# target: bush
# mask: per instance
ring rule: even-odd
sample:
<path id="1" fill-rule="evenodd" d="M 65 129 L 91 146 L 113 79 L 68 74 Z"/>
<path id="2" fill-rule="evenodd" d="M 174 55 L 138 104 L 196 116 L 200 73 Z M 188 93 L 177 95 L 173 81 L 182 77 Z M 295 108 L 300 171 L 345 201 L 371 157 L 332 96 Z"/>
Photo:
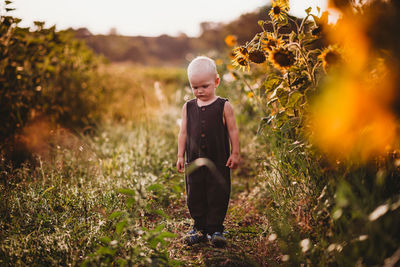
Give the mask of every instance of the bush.
<path id="1" fill-rule="evenodd" d="M 73 34 L 68 31 L 56 31 L 55 26 L 46 29 L 43 22 L 35 22 L 35 29 L 23 28 L 18 26 L 20 19 L 6 15 L 11 10 L 9 1 L 5 1 L 7 9 L 2 14 L 0 20 L 0 78 L 1 82 L 0 115 L 2 123 L 0 127 L 0 139 L 7 147 L 15 141 L 15 134 L 20 134 L 28 123 L 33 120 L 45 117 L 52 124 L 59 124 L 71 128 L 82 128 L 95 122 L 98 118 L 102 108 L 100 104 L 102 97 L 102 92 L 93 85 L 96 78 L 96 68 L 100 60 L 92 51 L 88 49 L 82 41 L 78 41 L 73 38 Z"/>

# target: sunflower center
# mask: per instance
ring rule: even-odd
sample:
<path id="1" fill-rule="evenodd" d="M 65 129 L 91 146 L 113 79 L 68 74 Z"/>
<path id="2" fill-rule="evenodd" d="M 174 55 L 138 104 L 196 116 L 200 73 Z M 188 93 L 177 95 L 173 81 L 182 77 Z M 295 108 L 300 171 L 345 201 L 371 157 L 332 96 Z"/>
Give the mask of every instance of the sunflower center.
<path id="1" fill-rule="evenodd" d="M 242 58 L 239 58 L 241 59 L 237 59 L 239 60 L 237 61 L 239 65 L 243 66 L 247 66 L 247 62 L 246 59 Z"/>
<path id="2" fill-rule="evenodd" d="M 293 64 L 293 60 L 289 53 L 282 51 L 277 51 L 274 55 L 274 61 L 282 67 L 289 67 Z"/>
<path id="3" fill-rule="evenodd" d="M 249 58 L 252 62 L 260 64 L 264 62 L 265 62 L 266 58 L 264 53 L 262 51 L 258 50 L 255 50 L 249 53 Z"/>
<path id="4" fill-rule="evenodd" d="M 281 8 L 279 6 L 275 6 L 273 9 L 273 13 L 276 15 L 279 15 L 281 12 Z"/>
<path id="5" fill-rule="evenodd" d="M 275 47 L 276 47 L 276 41 L 274 39 L 270 39 L 268 42 L 267 46 L 270 48 Z"/>

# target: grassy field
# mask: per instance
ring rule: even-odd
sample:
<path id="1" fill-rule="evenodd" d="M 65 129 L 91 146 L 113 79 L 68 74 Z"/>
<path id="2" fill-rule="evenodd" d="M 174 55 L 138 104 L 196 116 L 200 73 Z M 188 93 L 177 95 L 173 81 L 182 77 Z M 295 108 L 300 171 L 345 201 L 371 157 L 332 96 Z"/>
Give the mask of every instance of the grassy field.
<path id="1" fill-rule="evenodd" d="M 233 174 L 232 195 L 226 222 L 228 245 L 225 249 L 212 248 L 210 244 L 200 244 L 191 248 L 184 245 L 181 239 L 191 226 L 191 221 L 186 205 L 186 196 L 183 175 L 177 173 L 175 168 L 180 109 L 185 94 L 190 96 L 183 82 L 179 85 L 180 70 L 146 69 L 123 65 L 114 65 L 102 70 L 106 84 L 113 84 L 108 90 L 116 90 L 112 96 L 106 122 L 91 130 L 89 136 L 61 128 L 56 129 L 40 144 L 45 148 L 37 152 L 36 164 L 26 164 L 5 174 L 1 188 L 0 249 L 1 265 L 33 265 L 37 266 L 80 265 L 148 265 L 152 264 L 171 265 L 209 265 L 213 263 L 224 266 L 239 266 L 260 265 L 276 260 L 269 254 L 276 255 L 276 249 L 267 238 L 269 231 L 265 216 L 261 215 L 249 199 L 255 179 L 249 172 L 257 163 L 248 154 L 244 158 L 244 164 Z M 255 145 L 256 139 L 247 137 L 249 132 L 242 131 L 241 136 L 243 152 Z"/>

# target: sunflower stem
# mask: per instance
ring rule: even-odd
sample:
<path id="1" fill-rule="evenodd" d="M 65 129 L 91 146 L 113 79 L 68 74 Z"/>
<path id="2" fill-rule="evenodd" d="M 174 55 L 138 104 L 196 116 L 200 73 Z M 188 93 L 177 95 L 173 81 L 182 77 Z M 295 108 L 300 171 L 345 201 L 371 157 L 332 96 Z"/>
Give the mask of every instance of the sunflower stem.
<path id="1" fill-rule="evenodd" d="M 261 102 L 258 96 L 250 85 L 245 78 L 245 77 L 240 74 L 241 78 L 241 79 L 250 90 L 253 94 L 257 100 L 258 105 L 261 111 L 262 109 L 263 111 L 263 107 Z"/>
<path id="2" fill-rule="evenodd" d="M 312 74 L 312 70 L 309 65 L 307 58 L 304 54 L 301 47 L 299 43 L 293 42 L 288 44 L 289 46 L 292 45 L 296 46 L 299 49 L 297 49 L 300 54 L 305 62 L 307 70 L 307 73 L 313 85 L 315 85 L 315 80 Z"/>

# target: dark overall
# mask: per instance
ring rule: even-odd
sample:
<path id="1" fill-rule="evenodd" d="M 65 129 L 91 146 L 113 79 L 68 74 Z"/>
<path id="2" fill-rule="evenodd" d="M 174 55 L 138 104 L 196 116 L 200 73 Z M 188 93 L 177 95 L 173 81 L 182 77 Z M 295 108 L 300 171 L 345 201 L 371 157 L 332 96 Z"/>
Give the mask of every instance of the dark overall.
<path id="1" fill-rule="evenodd" d="M 199 158 L 206 158 L 210 160 L 216 168 L 210 170 L 208 166 L 201 166 L 191 173 L 185 175 L 185 179 L 187 198 L 187 203 L 190 214 L 194 221 L 194 228 L 201 231 L 211 234 L 218 231 L 223 232 L 224 228 L 223 224 L 226 214 L 228 206 L 231 188 L 230 171 L 229 167 L 225 166 L 230 154 L 230 148 L 229 137 L 227 127 L 223 120 L 224 103 L 229 100 L 218 97 L 213 103 L 202 107 L 198 106 L 195 98 L 187 102 L 187 122 L 186 163 L 189 164 Z"/>

